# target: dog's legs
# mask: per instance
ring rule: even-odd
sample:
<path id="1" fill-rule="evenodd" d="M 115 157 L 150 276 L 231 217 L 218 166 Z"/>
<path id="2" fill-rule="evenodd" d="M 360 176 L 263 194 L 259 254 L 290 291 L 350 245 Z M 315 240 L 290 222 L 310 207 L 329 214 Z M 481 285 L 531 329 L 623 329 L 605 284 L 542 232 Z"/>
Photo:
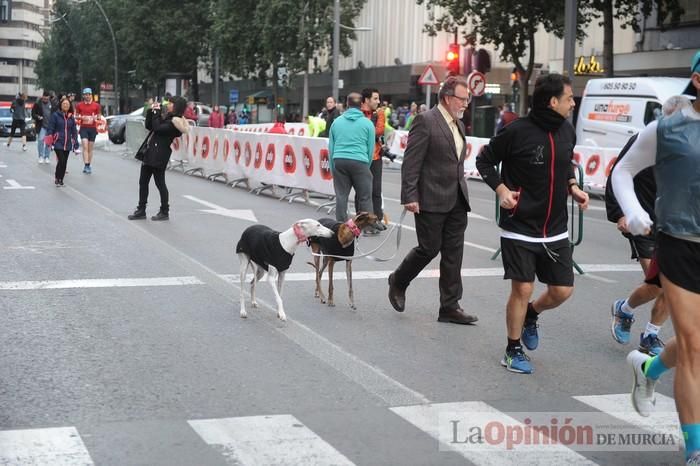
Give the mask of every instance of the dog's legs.
<path id="1" fill-rule="evenodd" d="M 247 313 L 245 308 L 245 304 L 244 285 L 247 271 L 249 263 L 250 262 L 248 256 L 244 253 L 238 253 L 239 260 L 240 264 L 239 272 L 240 286 L 240 318 L 247 318 Z"/>
<path id="2" fill-rule="evenodd" d="M 265 273 L 265 270 L 257 264 L 251 262 L 253 269 L 253 277 L 251 281 L 251 292 L 250 290 L 251 298 L 251 306 L 257 309 L 258 305 L 255 295 L 255 291 L 256 283 L 262 278 Z"/>
<path id="3" fill-rule="evenodd" d="M 282 272 L 280 272 L 277 279 L 277 283 L 278 291 L 281 297 L 283 291 L 284 281 L 286 271 Z"/>
<path id="4" fill-rule="evenodd" d="M 320 300 L 322 304 L 325 304 L 327 301 L 325 296 L 322 290 L 322 276 L 324 271 L 328 265 L 330 258 L 325 256 L 323 259 L 323 263 L 320 269 L 319 268 L 317 273 L 318 281 L 318 291 Z"/>
<path id="5" fill-rule="evenodd" d="M 314 298 L 320 298 L 321 294 L 320 293 L 320 283 L 321 279 L 319 270 L 320 260 L 319 256 L 313 255 L 313 264 L 316 274 L 316 286 L 314 294 Z M 319 253 L 320 249 L 318 245 L 314 243 L 311 247 L 312 252 L 315 254 Z"/>
<path id="6" fill-rule="evenodd" d="M 329 280 L 328 295 L 328 306 L 335 307 L 334 301 L 334 297 L 333 276 L 333 270 L 335 262 L 335 259 L 330 259 L 328 265 L 328 276 Z"/>
<path id="7" fill-rule="evenodd" d="M 348 260 L 346 263 L 346 277 L 348 286 L 348 290 L 350 305 L 350 309 L 356 309 L 354 302 L 354 297 L 352 281 L 352 261 Z"/>
<path id="8" fill-rule="evenodd" d="M 283 302 L 280 294 L 277 287 L 277 281 L 279 273 L 275 267 L 270 265 L 268 272 L 268 280 L 273 290 L 277 304 L 278 311 L 277 314 L 278 318 L 283 321 L 286 321 L 286 315 L 284 311 Z"/>

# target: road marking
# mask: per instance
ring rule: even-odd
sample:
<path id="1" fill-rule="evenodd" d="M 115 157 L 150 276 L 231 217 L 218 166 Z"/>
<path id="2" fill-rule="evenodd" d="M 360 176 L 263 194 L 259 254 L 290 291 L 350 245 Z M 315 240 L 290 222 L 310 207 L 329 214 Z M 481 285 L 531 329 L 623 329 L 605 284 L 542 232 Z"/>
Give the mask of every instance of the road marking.
<path id="1" fill-rule="evenodd" d="M 478 445 L 453 441 L 455 425 L 452 420 L 468 420 L 471 425 L 485 425 L 488 421 L 503 425 L 517 425 L 525 427 L 522 423 L 483 402 L 457 402 L 398 407 L 389 408 L 396 414 L 428 434 L 439 442 L 441 451 L 454 451 L 476 465 L 491 465 L 495 466 L 528 464 L 549 465 L 596 465 L 583 456 L 560 444 L 554 445 L 550 444 L 545 447 L 541 445 L 515 445 L 512 450 L 507 450 L 504 444 L 490 445 L 485 442 Z"/>
<path id="2" fill-rule="evenodd" d="M 77 430 L 73 427 L 62 427 L 58 428 L 33 429 L 6 431 L 0 432 L 0 464 L 7 465 L 37 465 L 82 466 L 93 465 L 93 462 Z"/>
<path id="3" fill-rule="evenodd" d="M 588 272 L 584 274 L 579 276 L 597 281 L 599 281 L 605 283 L 612 284 L 619 283 L 615 280 L 609 279 L 598 275 L 592 274 Z"/>
<path id="4" fill-rule="evenodd" d="M 206 283 L 193 276 L 181 276 L 179 277 L 120 278 L 102 279 L 48 280 L 34 281 L 0 281 L 0 290 L 29 290 L 52 289 L 85 288 L 136 287 L 180 286 L 202 285 Z M 491 268 L 461 268 L 461 277 L 502 277 L 504 272 L 502 267 L 493 267 Z M 582 264 L 584 270 L 594 269 L 599 272 L 639 272 L 639 266 L 608 264 Z M 353 275 L 353 280 L 377 280 L 386 279 L 393 270 L 366 271 L 354 270 Z M 292 282 L 315 281 L 315 272 L 296 272 L 285 274 L 285 282 Z M 430 269 L 421 271 L 417 278 L 440 278 L 439 269 Z M 230 284 L 237 285 L 239 281 L 239 274 L 217 274 L 217 276 Z M 616 281 L 586 273 L 582 276 L 602 281 L 616 283 Z M 335 274 L 334 281 L 346 280 L 346 276 L 342 274 Z M 249 273 L 248 278 L 253 278 Z"/>
<path id="5" fill-rule="evenodd" d="M 630 394 L 615 394 L 591 396 L 574 396 L 573 398 L 598 410 L 639 428 L 656 433 L 673 436 L 681 447 L 684 443 L 680 431 L 680 426 L 674 399 L 656 392 L 656 403 L 654 412 L 648 417 L 642 417 L 635 411 L 631 403 Z M 630 382 L 632 375 L 630 370 Z"/>
<path id="6" fill-rule="evenodd" d="M 262 323 L 292 341 L 311 355 L 324 362 L 354 383 L 362 387 L 380 400 L 385 400 L 388 405 L 423 403 L 429 401 L 423 395 L 409 388 L 387 375 L 380 369 L 366 362 L 339 346 L 334 344 L 318 333 L 298 322 L 289 318 L 284 325 L 273 317 L 278 309 L 271 304 L 258 297 L 257 302 L 270 312 L 259 319 L 250 316 L 247 320 L 256 323 Z M 232 311 L 239 305 L 238 297 L 241 289 L 237 284 L 228 281 L 209 267 L 188 255 L 147 230 L 72 187 L 67 187 L 66 192 L 70 195 L 79 197 L 108 214 L 138 234 L 139 241 L 152 247 L 163 254 L 175 264 L 186 269 L 195 270 L 203 282 L 230 304 Z M 231 325 L 244 325 L 238 317 L 232 317 Z M 243 292 L 249 297 L 248 291 Z"/>
<path id="7" fill-rule="evenodd" d="M 89 288 L 141 287 L 170 286 L 193 285 L 200 285 L 204 283 L 197 278 L 192 276 L 187 276 L 183 277 L 166 277 L 144 278 L 91 279 L 31 281 L 20 281 L 0 282 L 0 290 L 29 290 L 52 289 Z"/>
<path id="8" fill-rule="evenodd" d="M 2 189 L 9 190 L 32 190 L 36 188 L 33 186 L 24 186 L 18 183 L 16 180 L 12 179 L 7 179 L 6 182 L 11 186 L 7 187 L 7 186 Z"/>
<path id="9" fill-rule="evenodd" d="M 200 212 L 210 213 L 218 215 L 250 221 L 255 223 L 257 220 L 252 210 L 248 209 L 229 209 L 209 202 L 190 195 L 184 195 L 182 196 L 194 202 L 210 207 L 210 209 L 201 209 Z"/>
<path id="10" fill-rule="evenodd" d="M 219 419 L 191 420 L 187 422 L 205 442 L 220 451 L 229 464 L 246 466 L 267 465 L 307 465 L 351 465 L 355 464 L 291 415 L 270 415 Z"/>

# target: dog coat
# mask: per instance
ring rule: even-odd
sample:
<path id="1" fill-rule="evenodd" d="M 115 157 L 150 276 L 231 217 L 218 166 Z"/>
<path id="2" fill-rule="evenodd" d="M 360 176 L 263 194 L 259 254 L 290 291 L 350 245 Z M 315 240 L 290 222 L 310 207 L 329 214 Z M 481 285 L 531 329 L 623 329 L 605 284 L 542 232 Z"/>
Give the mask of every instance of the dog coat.
<path id="1" fill-rule="evenodd" d="M 318 220 L 321 225 L 332 230 L 334 234 L 331 238 L 319 237 L 315 236 L 309 238 L 309 243 L 315 243 L 320 244 L 323 254 L 337 256 L 353 256 L 355 251 L 355 244 L 354 240 L 349 246 L 343 248 L 338 239 L 338 233 L 340 226 L 344 223 L 333 219 L 327 218 L 323 218 Z M 341 259 L 335 258 L 336 261 L 344 260 L 346 259 Z"/>
<path id="2" fill-rule="evenodd" d="M 243 233 L 236 247 L 236 253 L 245 253 L 252 261 L 267 271 L 270 264 L 280 272 L 287 270 L 290 266 L 294 255 L 290 254 L 282 248 L 279 238 L 280 232 L 274 230 L 264 225 L 255 225 L 246 229 Z"/>

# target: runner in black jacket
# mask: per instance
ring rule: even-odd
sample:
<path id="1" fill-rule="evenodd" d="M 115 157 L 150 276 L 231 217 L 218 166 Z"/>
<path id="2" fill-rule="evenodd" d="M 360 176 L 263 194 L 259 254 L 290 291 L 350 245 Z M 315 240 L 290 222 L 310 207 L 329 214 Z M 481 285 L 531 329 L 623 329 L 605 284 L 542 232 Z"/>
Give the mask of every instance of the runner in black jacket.
<path id="1" fill-rule="evenodd" d="M 498 194 L 500 201 L 501 250 L 506 279 L 512 279 L 512 290 L 507 305 L 508 346 L 501 364 L 510 371 L 520 373 L 532 373 L 532 367 L 521 346 L 520 338 L 529 350 L 534 350 L 538 346 L 537 320 L 539 312 L 557 307 L 569 297 L 573 290 L 573 263 L 567 228 L 568 219 L 567 200 L 569 192 L 583 209 L 587 208 L 589 196 L 578 187 L 572 163 L 573 151 L 576 142 L 574 129 L 566 119 L 575 107 L 570 79 L 558 74 L 548 74 L 537 79 L 533 95 L 533 108 L 527 117 L 516 120 L 489 141 L 477 157 L 476 166 L 485 182 Z M 533 292 L 535 275 L 549 287 L 535 302 L 529 302 Z M 495 168 L 501 163 L 500 177 Z"/>

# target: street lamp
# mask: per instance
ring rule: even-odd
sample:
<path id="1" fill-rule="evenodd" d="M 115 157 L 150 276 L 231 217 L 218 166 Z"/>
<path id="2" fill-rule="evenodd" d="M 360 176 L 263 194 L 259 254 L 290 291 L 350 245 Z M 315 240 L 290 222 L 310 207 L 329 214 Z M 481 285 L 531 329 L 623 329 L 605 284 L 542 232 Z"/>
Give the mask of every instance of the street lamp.
<path id="1" fill-rule="evenodd" d="M 92 0 L 97 6 L 105 20 L 108 26 L 111 36 L 113 44 L 114 54 L 114 89 L 116 104 L 116 113 L 120 113 L 120 96 L 118 82 L 118 55 L 116 38 L 110 21 L 105 12 L 99 0 Z M 81 4 L 86 2 L 90 0 L 71 0 L 74 2 L 72 3 Z"/>
<path id="2" fill-rule="evenodd" d="M 340 28 L 351 31 L 372 31 L 372 27 L 359 27 L 355 28 L 343 25 L 340 22 L 340 0 L 334 0 L 334 17 L 332 61 L 332 95 L 335 101 L 337 102 L 339 95 L 339 87 L 338 89 L 339 76 Z"/>

